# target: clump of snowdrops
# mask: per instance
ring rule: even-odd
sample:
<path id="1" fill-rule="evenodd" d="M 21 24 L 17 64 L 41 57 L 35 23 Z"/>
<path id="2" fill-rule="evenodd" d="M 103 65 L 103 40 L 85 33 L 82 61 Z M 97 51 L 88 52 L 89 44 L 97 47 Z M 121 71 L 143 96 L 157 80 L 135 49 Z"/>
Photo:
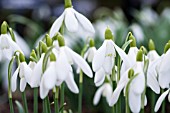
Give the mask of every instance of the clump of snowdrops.
<path id="1" fill-rule="evenodd" d="M 96 48 L 94 39 L 90 37 L 95 33 L 93 26 L 88 19 L 73 8 L 71 0 L 65 0 L 65 9 L 59 18 L 56 19 L 49 31 L 42 40 L 40 40 L 37 46 L 31 51 L 29 61 L 26 62 L 24 53 L 21 47 L 16 42 L 13 31 L 5 21 L 1 24 L 0 49 L 0 60 L 10 59 L 8 70 L 8 94 L 10 109 L 10 113 L 14 113 L 12 94 L 17 90 L 17 80 L 19 77 L 19 89 L 22 94 L 23 107 L 18 101 L 16 102 L 21 112 L 29 113 L 25 91 L 28 85 L 30 86 L 34 93 L 34 100 L 33 105 L 34 113 L 38 113 L 38 97 L 42 98 L 43 113 L 49 113 L 53 112 L 58 113 L 70 112 L 72 110 L 66 111 L 65 107 L 64 90 L 66 84 L 71 92 L 78 94 L 78 105 L 77 109 L 78 113 L 82 113 L 82 105 L 83 83 L 83 76 L 86 75 L 92 79 L 94 74 L 94 83 L 96 87 L 98 87 L 93 99 L 93 104 L 96 105 L 99 103 L 101 96 L 104 96 L 109 106 L 113 108 L 112 113 L 124 112 L 121 108 L 124 104 L 126 113 L 134 112 L 135 113 L 144 112 L 145 107 L 148 103 L 148 99 L 146 93 L 149 87 L 152 91 L 152 100 L 151 111 L 153 112 L 157 112 L 162 104 L 162 113 L 165 113 L 165 104 L 164 100 L 166 96 L 170 97 L 170 88 L 169 90 L 170 79 L 168 74 L 170 69 L 169 63 L 170 53 L 170 41 L 165 44 L 163 55 L 158 55 L 155 49 L 154 41 L 149 40 L 148 45 L 148 50 L 142 45 L 139 49 L 136 44 L 136 39 L 131 32 L 128 33 L 123 45 L 120 47 L 116 45 L 112 31 L 109 27 L 100 29 L 105 29 L 105 33 L 103 43 L 97 50 Z M 67 29 L 70 33 L 75 32 L 73 33 L 79 32 L 79 29 L 89 34 L 89 36 L 80 55 L 75 52 L 65 44 L 64 29 Z M 79 86 L 75 83 L 73 69 L 74 67 L 79 75 Z M 162 93 L 155 105 L 155 95 Z M 49 101 L 49 93 L 52 92 L 53 97 L 53 101 Z M 12 68 L 15 62 L 16 62 L 17 67 L 13 73 Z M 54 104 L 55 111 L 51 111 L 51 104 Z M 126 101 L 120 101 L 124 99 Z M 92 66 L 89 65 L 90 62 Z"/>

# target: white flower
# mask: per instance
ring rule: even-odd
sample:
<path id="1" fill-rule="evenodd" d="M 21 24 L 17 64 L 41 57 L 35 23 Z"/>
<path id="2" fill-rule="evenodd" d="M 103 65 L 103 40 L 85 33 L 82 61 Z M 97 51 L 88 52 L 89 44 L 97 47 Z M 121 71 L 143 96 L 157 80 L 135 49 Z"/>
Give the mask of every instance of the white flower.
<path id="1" fill-rule="evenodd" d="M 115 56 L 116 58 L 116 54 L 115 50 L 117 51 L 123 61 L 127 65 L 129 65 L 129 61 L 127 56 L 125 52 L 120 48 L 110 39 L 111 40 L 105 40 L 101 47 L 97 50 L 94 56 L 92 63 L 92 67 L 94 72 L 96 72 L 95 75 L 94 81 L 96 86 L 97 86 L 101 85 L 104 81 L 105 75 L 110 75 L 112 73 L 112 69 L 115 61 L 114 60 Z"/>
<path id="2" fill-rule="evenodd" d="M 93 104 L 96 105 L 98 104 L 101 97 L 102 96 L 106 97 L 107 102 L 109 103 L 112 93 L 112 87 L 110 83 L 104 83 L 103 85 L 98 88 L 96 92 L 93 100 Z"/>
<path id="3" fill-rule="evenodd" d="M 53 37 L 59 30 L 64 20 L 65 25 L 68 30 L 68 31 L 72 32 L 76 32 L 79 28 L 80 26 L 84 28 L 83 29 L 91 33 L 94 33 L 95 32 L 93 27 L 91 23 L 86 17 L 79 13 L 71 7 L 67 8 L 66 8 L 62 14 L 58 19 L 56 19 L 52 26 L 50 30 L 50 37 Z"/>
<path id="4" fill-rule="evenodd" d="M 149 50 L 147 57 L 148 55 L 149 63 L 149 64 L 147 72 L 147 84 L 155 93 L 159 94 L 160 93 L 160 89 L 159 84 L 157 79 L 156 66 L 154 62 L 158 59 L 160 58 L 160 57 L 155 50 L 151 50 L 150 52 Z"/>
<path id="5" fill-rule="evenodd" d="M 29 79 L 31 79 L 29 84 L 32 88 L 39 87 L 42 75 L 42 66 L 45 53 L 42 53 L 41 58 L 40 59 L 34 67 L 34 69 L 32 71 L 31 78 Z"/>
<path id="6" fill-rule="evenodd" d="M 55 87 L 55 85 L 58 86 L 60 86 L 63 81 L 65 81 L 68 87 L 72 92 L 77 93 L 79 92 L 76 83 L 75 84 L 74 79 L 71 65 L 74 63 L 78 65 L 85 74 L 91 78 L 93 77 L 92 71 L 91 70 L 89 66 L 83 58 L 66 46 L 63 46 L 59 48 L 59 52 L 56 58 L 57 58 L 56 62 L 50 62 L 49 66 L 44 73 L 42 77 L 41 83 L 40 86 L 40 94 L 41 98 L 45 98 L 49 91 L 51 89 Z M 53 52 L 55 52 L 54 50 Z"/>
<path id="7" fill-rule="evenodd" d="M 96 51 L 96 48 L 94 47 L 90 47 L 86 52 L 84 55 L 84 59 L 86 59 L 87 57 L 88 62 L 92 62 Z"/>
<path id="8" fill-rule="evenodd" d="M 159 97 L 158 101 L 156 103 L 154 110 L 156 113 L 158 111 L 163 101 L 167 95 L 168 95 L 168 99 L 170 103 L 170 93 L 169 93 L 170 89 L 168 89 L 167 91 L 164 92 L 164 93 L 162 93 L 162 95 Z M 168 94 L 169 94 L 169 95 Z"/>
<path id="9" fill-rule="evenodd" d="M 16 91 L 17 85 L 17 78 L 19 73 L 20 81 L 20 90 L 22 93 L 25 89 L 27 83 L 30 82 L 30 78 L 32 70 L 31 69 L 26 63 L 27 62 L 21 62 L 18 67 L 15 71 L 11 79 L 11 89 L 14 93 Z"/>
<path id="10" fill-rule="evenodd" d="M 21 52 L 21 50 L 18 45 L 14 42 L 8 34 L 1 34 L 0 37 L 0 61 L 8 59 L 6 60 L 10 60 L 12 58 L 12 54 L 17 50 L 20 50 Z"/>

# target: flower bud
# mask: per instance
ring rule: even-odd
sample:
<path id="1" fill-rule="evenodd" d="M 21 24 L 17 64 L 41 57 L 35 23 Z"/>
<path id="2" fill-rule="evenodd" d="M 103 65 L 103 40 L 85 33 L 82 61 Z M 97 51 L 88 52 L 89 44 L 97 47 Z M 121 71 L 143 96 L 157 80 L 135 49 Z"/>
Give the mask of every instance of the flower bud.
<path id="1" fill-rule="evenodd" d="M 20 62 L 25 62 L 25 57 L 20 51 L 19 58 Z"/>
<path id="2" fill-rule="evenodd" d="M 164 48 L 164 53 L 165 53 L 169 50 L 170 46 L 170 43 L 166 43 L 165 47 Z"/>
<path id="3" fill-rule="evenodd" d="M 132 40 L 131 44 L 130 42 L 130 47 L 136 47 L 136 40 L 134 36 L 133 36 L 131 32 L 129 34 L 129 40 Z"/>
<path id="4" fill-rule="evenodd" d="M 50 55 L 50 61 L 56 61 L 56 57 L 54 53 L 52 52 Z"/>
<path id="5" fill-rule="evenodd" d="M 47 46 L 44 42 L 40 41 L 40 45 L 41 51 L 42 53 L 46 53 L 47 51 Z"/>
<path id="6" fill-rule="evenodd" d="M 72 1 L 70 0 L 64 0 L 65 4 L 65 8 L 73 7 L 72 6 Z"/>
<path id="7" fill-rule="evenodd" d="M 147 54 L 147 50 L 143 45 L 142 47 L 141 45 L 140 50 L 142 50 L 144 54 Z"/>
<path id="8" fill-rule="evenodd" d="M 148 46 L 150 51 L 153 50 L 155 50 L 155 45 L 152 39 L 150 39 L 149 42 Z"/>
<path id="9" fill-rule="evenodd" d="M 91 38 L 89 42 L 89 46 L 92 47 L 94 47 L 95 44 L 94 39 Z"/>
<path id="10" fill-rule="evenodd" d="M 37 57 L 35 51 L 36 50 L 32 50 L 30 54 L 30 60 L 32 61 L 31 57 L 35 59 L 37 59 Z"/>
<path id="11" fill-rule="evenodd" d="M 1 25 L 1 34 L 7 34 L 7 26 L 8 26 L 6 21 L 4 21 Z"/>
<path id="12" fill-rule="evenodd" d="M 110 28 L 108 26 L 105 31 L 105 39 L 109 39 L 108 40 L 110 39 L 113 40 L 114 38 L 114 37 Z"/>
<path id="13" fill-rule="evenodd" d="M 134 70 L 131 68 L 128 72 L 128 77 L 130 80 L 131 76 L 132 78 L 134 74 Z"/>
<path id="14" fill-rule="evenodd" d="M 58 40 L 59 45 L 60 47 L 65 46 L 65 43 L 64 38 L 60 33 L 57 38 Z"/>
<path id="15" fill-rule="evenodd" d="M 143 60 L 143 51 L 140 49 L 137 54 L 136 59 L 136 61 L 138 61 L 142 62 Z"/>
<path id="16" fill-rule="evenodd" d="M 47 47 L 53 46 L 52 45 L 52 40 L 48 34 L 45 35 L 46 41 Z"/>

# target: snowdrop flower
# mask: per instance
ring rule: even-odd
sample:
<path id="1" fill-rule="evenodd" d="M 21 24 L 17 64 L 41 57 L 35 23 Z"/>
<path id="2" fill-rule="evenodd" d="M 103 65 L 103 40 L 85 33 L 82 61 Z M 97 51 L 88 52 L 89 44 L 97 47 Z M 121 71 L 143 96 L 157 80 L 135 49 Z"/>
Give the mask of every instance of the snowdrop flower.
<path id="1" fill-rule="evenodd" d="M 112 93 L 112 88 L 111 84 L 106 82 L 106 83 L 103 84 L 103 85 L 98 88 L 94 96 L 93 103 L 95 105 L 97 105 L 99 103 L 101 96 L 106 97 L 107 103 L 109 103 Z"/>
<path id="2" fill-rule="evenodd" d="M 117 51 L 123 61 L 127 65 L 129 65 L 129 61 L 127 56 L 125 52 L 120 48 L 112 41 L 113 37 L 113 35 L 110 29 L 108 27 L 105 32 L 105 40 L 101 47 L 97 50 L 94 56 L 92 63 L 92 67 L 94 72 L 96 72 L 95 75 L 94 81 L 96 86 L 97 86 L 101 85 L 104 81 L 105 77 L 105 75 L 110 75 L 112 73 L 112 69 L 114 64 L 114 60 L 116 56 L 116 51 Z"/>
<path id="3" fill-rule="evenodd" d="M 32 70 L 33 70 L 36 64 L 36 62 L 34 60 L 38 59 L 37 58 L 36 54 L 34 50 L 32 50 L 30 56 L 30 61 L 28 65 Z"/>
<path id="4" fill-rule="evenodd" d="M 89 46 L 90 46 L 84 55 L 84 59 L 86 59 L 87 57 L 88 62 L 92 62 L 94 57 L 94 55 L 96 51 L 96 49 L 94 45 L 94 40 L 92 39 L 90 39 Z"/>
<path id="5" fill-rule="evenodd" d="M 135 74 L 138 74 L 132 81 L 130 84 L 129 91 L 128 91 L 129 93 L 128 98 L 129 102 L 129 106 L 132 112 L 138 113 L 140 111 L 141 107 L 141 96 L 144 90 L 145 86 L 145 76 L 143 70 L 143 55 L 142 50 L 139 50 L 136 58 L 136 62 L 134 66 L 131 68 L 133 69 Z M 123 88 L 125 88 L 129 80 L 128 74 L 129 70 L 130 69 L 128 69 L 121 78 L 117 86 L 117 87 L 113 93 L 110 101 L 109 105 L 112 106 L 116 103 Z"/>
<path id="6" fill-rule="evenodd" d="M 43 60 L 45 55 L 45 53 L 47 50 L 47 45 L 45 43 L 41 42 L 40 41 L 41 45 L 40 43 L 42 49 L 42 53 L 40 59 L 39 60 L 34 67 L 32 71 L 31 78 L 29 79 L 31 79 L 29 84 L 32 88 L 39 87 L 42 75 L 43 71 L 42 73 Z"/>
<path id="7" fill-rule="evenodd" d="M 10 60 L 12 58 L 12 54 L 17 50 L 21 51 L 20 47 L 17 45 L 7 33 L 7 23 L 5 22 L 3 22 L 1 26 L 1 32 L 2 34 L 0 36 L 0 61 L 8 59 L 6 60 Z"/>
<path id="8" fill-rule="evenodd" d="M 147 84 L 154 92 L 158 94 L 160 93 L 160 89 L 159 84 L 157 79 L 156 66 L 154 62 L 158 59 L 160 58 L 160 57 L 156 51 L 155 48 L 154 42 L 150 39 L 149 42 L 149 50 L 150 50 L 147 55 L 149 60 L 149 63 L 147 73 Z"/>
<path id="9" fill-rule="evenodd" d="M 155 112 L 157 112 L 159 109 L 163 101 L 166 97 L 168 95 L 168 99 L 170 103 L 170 88 L 163 93 L 162 93 L 162 95 L 158 98 L 158 101 L 157 101 L 154 109 Z M 169 94 L 169 95 L 168 94 Z"/>
<path id="10" fill-rule="evenodd" d="M 12 92 L 15 92 L 17 87 L 17 78 L 19 73 L 20 81 L 20 90 L 22 93 L 25 89 L 27 83 L 30 82 L 30 79 L 29 79 L 31 75 L 32 70 L 31 69 L 27 64 L 25 61 L 25 58 L 23 54 L 21 52 L 19 55 L 20 60 L 21 64 L 20 62 L 19 65 L 17 69 L 15 71 L 11 79 L 11 88 Z"/>
<path id="11" fill-rule="evenodd" d="M 95 32 L 93 27 L 90 21 L 84 16 L 75 10 L 72 6 L 71 0 L 65 0 L 65 9 L 61 16 L 57 19 L 55 21 L 52 26 L 50 30 L 50 37 L 53 37 L 59 30 L 62 25 L 63 21 L 64 22 L 66 27 L 68 30 L 68 31 L 72 32 L 76 32 L 79 28 L 80 26 L 85 30 L 91 33 L 94 33 Z"/>
<path id="12" fill-rule="evenodd" d="M 128 55 L 127 55 L 130 62 L 130 64 L 131 65 L 127 66 L 124 61 L 122 64 L 121 69 L 121 77 L 127 70 L 127 69 L 131 68 L 136 62 L 136 56 L 139 49 L 136 47 L 136 40 L 134 36 L 133 36 L 131 32 L 129 34 L 129 40 L 133 40 L 132 41 L 130 44 L 130 48 L 128 52 Z"/>
<path id="13" fill-rule="evenodd" d="M 66 46 L 65 47 L 64 38 L 60 35 L 58 35 L 58 40 L 60 48 L 59 49 L 58 53 L 54 53 L 55 55 L 58 54 L 56 57 L 57 57 L 57 60 L 52 62 L 50 62 L 49 66 L 44 73 L 42 77 L 42 79 L 40 87 L 41 90 L 40 93 L 41 98 L 45 98 L 48 93 L 51 88 L 52 90 L 55 86 L 60 86 L 63 81 L 65 81 L 68 87 L 72 92 L 77 93 L 79 92 L 77 86 L 74 81 L 73 77 L 73 73 L 71 65 L 75 63 L 76 64 L 80 67 L 83 72 L 89 77 L 92 78 L 93 76 L 92 72 L 89 66 L 83 58 Z M 53 52 L 55 52 L 54 50 Z"/>

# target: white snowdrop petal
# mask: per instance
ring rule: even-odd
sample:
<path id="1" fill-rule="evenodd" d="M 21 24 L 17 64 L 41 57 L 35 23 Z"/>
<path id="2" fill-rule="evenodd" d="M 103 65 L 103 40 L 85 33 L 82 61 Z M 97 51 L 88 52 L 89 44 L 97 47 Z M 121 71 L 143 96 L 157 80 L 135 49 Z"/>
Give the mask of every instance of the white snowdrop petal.
<path id="1" fill-rule="evenodd" d="M 49 66 L 44 73 L 42 77 L 44 81 L 44 87 L 47 89 L 52 89 L 55 85 L 57 77 L 56 73 L 55 69 L 56 71 L 55 66 L 56 68 L 55 64 L 56 66 L 56 62 L 50 62 L 50 65 Z"/>
<path id="2" fill-rule="evenodd" d="M 90 67 L 84 59 L 79 55 L 70 49 L 71 48 L 65 47 L 66 52 L 69 53 L 74 61 L 78 66 L 79 67 L 80 67 L 85 74 L 89 77 L 92 78 L 93 76 L 92 72 Z"/>
<path id="3" fill-rule="evenodd" d="M 49 89 L 46 89 L 44 86 L 44 79 L 42 78 L 40 85 L 40 98 L 43 99 L 48 95 Z"/>
<path id="4" fill-rule="evenodd" d="M 170 65 L 170 59 L 169 61 L 170 55 L 170 50 L 168 50 L 164 56 L 161 62 L 161 64 L 159 70 L 159 76 L 158 77 L 159 83 L 162 89 L 163 88 L 164 89 L 165 88 L 169 88 L 170 80 L 169 72 L 170 68 L 169 63 Z"/>
<path id="5" fill-rule="evenodd" d="M 124 51 L 120 48 L 112 41 L 111 41 L 115 48 L 117 52 L 120 56 L 123 61 L 127 67 L 132 66 L 129 64 L 131 64 L 128 58 L 128 57 Z"/>
<path id="6" fill-rule="evenodd" d="M 163 93 L 162 94 L 159 98 L 157 102 L 156 103 L 154 110 L 156 113 L 158 111 L 163 101 L 168 94 L 170 90 L 169 88 L 168 90 Z"/>
<path id="7" fill-rule="evenodd" d="M 104 43 L 102 45 L 96 52 L 93 59 L 92 64 L 93 71 L 95 71 L 96 72 L 101 66 L 102 68 L 102 66 L 104 62 L 106 50 L 106 45 L 107 41 L 104 41 Z"/>
<path id="8" fill-rule="evenodd" d="M 136 60 L 136 56 L 138 51 L 138 48 L 136 47 L 130 47 L 128 54 L 128 57 L 132 65 L 135 64 Z"/>
<path id="9" fill-rule="evenodd" d="M 67 85 L 67 86 L 70 90 L 71 91 L 74 93 L 79 93 L 79 90 L 74 80 L 74 78 L 72 73 L 71 71 L 65 81 Z"/>
<path id="10" fill-rule="evenodd" d="M 112 106 L 117 103 L 118 100 L 121 92 L 123 89 L 125 85 L 123 84 L 119 84 L 121 85 L 117 86 L 112 95 L 110 99 L 109 106 Z"/>
<path id="11" fill-rule="evenodd" d="M 17 88 L 17 79 L 19 71 L 19 66 L 15 71 L 11 79 L 11 88 L 12 92 L 15 92 Z"/>
<path id="12" fill-rule="evenodd" d="M 3 58 L 6 58 L 3 60 L 7 60 L 5 59 L 10 60 L 12 57 L 13 52 L 12 52 L 11 48 L 7 49 L 3 49 L 2 52 Z"/>
<path id="13" fill-rule="evenodd" d="M 21 78 L 20 81 L 20 91 L 23 92 L 25 90 L 26 86 L 26 82 L 25 78 Z"/>
<path id="14" fill-rule="evenodd" d="M 32 88 L 37 87 L 40 85 L 40 82 L 42 74 L 42 65 L 44 57 L 44 52 L 41 56 L 40 60 L 38 61 L 34 68 L 32 72 L 30 83 L 30 85 Z"/>
<path id="15" fill-rule="evenodd" d="M 93 48 L 90 48 L 89 54 L 87 60 L 89 61 L 87 62 L 92 62 L 96 51 L 97 51 L 95 47 L 91 47 Z"/>
<path id="16" fill-rule="evenodd" d="M 104 82 L 105 78 L 105 73 L 103 69 L 102 68 L 100 69 L 95 73 L 94 82 L 96 86 L 99 86 Z"/>
<path id="17" fill-rule="evenodd" d="M 68 31 L 72 32 L 76 32 L 78 29 L 78 22 L 73 11 L 73 8 L 69 8 L 65 9 L 65 23 L 66 27 L 68 30 Z"/>
<path id="18" fill-rule="evenodd" d="M 25 63 L 27 62 L 23 62 L 24 73 L 23 73 L 26 81 L 29 85 L 30 84 L 31 76 L 32 71 L 30 67 Z"/>
<path id="19" fill-rule="evenodd" d="M 104 92 L 106 93 L 105 97 L 106 96 L 107 103 L 109 104 L 112 94 L 112 88 L 111 84 L 107 83 L 104 84 L 106 84 L 105 87 Z"/>
<path id="20" fill-rule="evenodd" d="M 64 11 L 61 16 L 57 19 L 56 19 L 51 28 L 49 34 L 51 38 L 58 32 L 63 22 L 65 14 L 65 11 Z"/>
<path id="21" fill-rule="evenodd" d="M 103 91 L 105 87 L 104 86 L 104 85 L 100 87 L 96 92 L 94 96 L 93 103 L 95 105 L 97 105 L 101 97 Z"/>
<path id="22" fill-rule="evenodd" d="M 85 16 L 74 10 L 74 12 L 79 22 L 85 30 L 89 31 L 87 32 L 95 33 L 95 31 L 92 24 L 91 23 Z"/>
<path id="23" fill-rule="evenodd" d="M 147 104 L 147 98 L 145 94 L 144 106 L 148 105 Z"/>
<path id="24" fill-rule="evenodd" d="M 131 86 L 129 87 L 131 87 L 129 91 L 129 98 L 128 96 L 129 100 L 129 106 L 132 112 L 137 113 L 139 113 L 141 108 L 141 95 L 139 94 L 134 93 L 131 88 L 133 87 Z"/>

